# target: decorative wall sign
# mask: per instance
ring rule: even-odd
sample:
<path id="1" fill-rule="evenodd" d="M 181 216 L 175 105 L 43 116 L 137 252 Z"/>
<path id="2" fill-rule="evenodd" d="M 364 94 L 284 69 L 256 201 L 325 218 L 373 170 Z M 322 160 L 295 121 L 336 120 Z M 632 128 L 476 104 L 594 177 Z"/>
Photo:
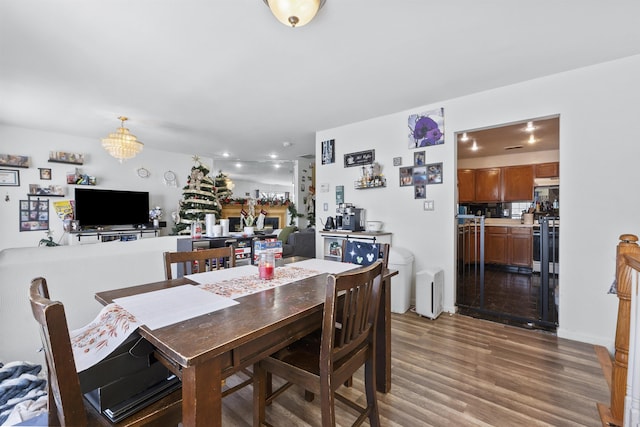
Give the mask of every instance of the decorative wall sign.
<path id="1" fill-rule="evenodd" d="M 375 161 L 375 149 L 351 153 L 344 155 L 344 167 L 349 167 L 360 166 L 364 165 L 371 164 Z"/>
<path id="2" fill-rule="evenodd" d="M 343 185 L 339 185 L 337 186 L 336 187 L 336 204 L 339 204 L 344 203 L 344 187 Z"/>
<path id="3" fill-rule="evenodd" d="M 427 171 L 427 180 L 426 185 L 436 184 L 443 184 L 443 178 L 442 176 L 443 172 L 443 163 L 434 163 L 426 165 Z"/>
<path id="4" fill-rule="evenodd" d="M 49 230 L 49 200 L 37 200 L 20 200 L 20 231 L 26 231 Z"/>
<path id="5" fill-rule="evenodd" d="M 402 164 L 402 157 L 394 157 L 393 160 L 393 166 L 401 166 Z"/>
<path id="6" fill-rule="evenodd" d="M 408 134 L 409 143 L 408 148 L 416 148 L 444 144 L 444 108 L 439 109 L 420 114 L 410 115 L 408 119 L 409 135 Z"/>
<path id="7" fill-rule="evenodd" d="M 0 186 L 20 186 L 19 171 L 15 170 L 4 169 L 0 169 Z"/>
<path id="8" fill-rule="evenodd" d="M 414 153 L 414 165 L 417 166 L 424 166 L 425 164 L 425 151 L 419 151 Z"/>
<path id="9" fill-rule="evenodd" d="M 39 168 L 40 175 L 40 179 L 43 180 L 50 180 L 52 179 L 51 174 L 51 169 L 49 168 Z"/>
<path id="10" fill-rule="evenodd" d="M 29 168 L 29 156 L 16 155 L 0 154 L 0 166 L 6 166 L 24 168 Z"/>
<path id="11" fill-rule="evenodd" d="M 413 184 L 413 167 L 403 167 L 399 169 L 400 179 L 400 186 L 412 186 Z"/>
<path id="12" fill-rule="evenodd" d="M 51 151 L 49 155 L 49 162 L 60 163 L 76 164 L 81 165 L 84 163 L 84 155 L 80 153 L 58 152 Z"/>
<path id="13" fill-rule="evenodd" d="M 333 140 L 321 141 L 322 151 L 322 164 L 330 164 L 335 163 L 335 140 L 331 139 Z"/>

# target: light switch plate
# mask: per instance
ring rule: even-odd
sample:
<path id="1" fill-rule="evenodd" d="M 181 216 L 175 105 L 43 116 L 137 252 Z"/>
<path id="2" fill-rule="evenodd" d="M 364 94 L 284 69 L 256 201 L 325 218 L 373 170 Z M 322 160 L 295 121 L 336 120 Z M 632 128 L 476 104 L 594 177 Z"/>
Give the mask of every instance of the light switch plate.
<path id="1" fill-rule="evenodd" d="M 424 210 L 427 211 L 434 211 L 434 200 L 426 200 L 424 203 Z"/>
<path id="2" fill-rule="evenodd" d="M 323 205 L 323 209 L 325 212 L 328 211 L 328 203 L 325 202 Z"/>
<path id="3" fill-rule="evenodd" d="M 320 192 L 328 192 L 330 187 L 329 183 L 321 183 L 320 186 Z"/>

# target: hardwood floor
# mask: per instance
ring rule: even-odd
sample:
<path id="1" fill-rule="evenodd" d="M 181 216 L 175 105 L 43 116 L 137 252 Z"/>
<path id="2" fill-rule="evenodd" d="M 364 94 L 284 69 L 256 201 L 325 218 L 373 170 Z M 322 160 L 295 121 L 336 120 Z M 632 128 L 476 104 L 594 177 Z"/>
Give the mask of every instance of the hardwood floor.
<path id="1" fill-rule="evenodd" d="M 609 402 L 609 392 L 592 345 L 561 339 L 550 333 L 520 328 L 459 315 L 444 314 L 434 321 L 409 313 L 392 315 L 392 388 L 389 394 L 377 393 L 382 426 L 600 426 L 595 402 Z M 294 386 L 276 400 L 267 410 L 267 419 L 277 426 L 321 426 L 318 402 L 305 402 L 302 390 Z M 223 400 L 223 423 L 230 426 L 252 426 L 252 387 L 247 387 Z M 342 393 L 364 401 L 361 371 L 354 379 L 354 387 L 341 389 Z M 349 409 L 337 402 L 337 425 L 350 425 L 355 418 Z"/>

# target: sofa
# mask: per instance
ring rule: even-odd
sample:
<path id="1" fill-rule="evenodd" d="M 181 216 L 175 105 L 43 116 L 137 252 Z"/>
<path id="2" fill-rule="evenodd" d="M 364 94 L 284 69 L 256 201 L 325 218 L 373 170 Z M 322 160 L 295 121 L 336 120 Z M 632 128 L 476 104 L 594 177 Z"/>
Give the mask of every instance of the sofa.
<path id="1" fill-rule="evenodd" d="M 292 257 L 296 256 L 310 258 L 315 258 L 316 254 L 315 241 L 316 237 L 315 228 L 308 228 L 301 230 L 294 226 L 289 226 L 279 230 L 275 230 L 274 233 L 278 235 L 278 239 L 283 242 L 283 258 Z"/>
<path id="2" fill-rule="evenodd" d="M 31 279 L 40 276 L 47 278 L 51 298 L 64 304 L 69 328 L 73 330 L 84 326 L 94 319 L 103 306 L 94 299 L 96 292 L 164 280 L 164 270 L 163 251 L 176 251 L 178 235 L 129 241 L 122 241 L 66 246 L 13 248 L 0 251 L 0 344 L 0 362 L 27 361 L 40 364 L 44 363 L 38 326 L 32 314 L 28 296 Z"/>

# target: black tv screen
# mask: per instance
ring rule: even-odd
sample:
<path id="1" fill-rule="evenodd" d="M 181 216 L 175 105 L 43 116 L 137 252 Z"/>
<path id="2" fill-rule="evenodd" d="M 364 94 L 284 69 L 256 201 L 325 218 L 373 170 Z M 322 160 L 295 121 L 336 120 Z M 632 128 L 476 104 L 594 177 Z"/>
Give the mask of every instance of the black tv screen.
<path id="1" fill-rule="evenodd" d="M 75 219 L 79 221 L 81 228 L 94 227 L 122 226 L 127 225 L 134 226 L 149 223 L 149 192 L 144 192 L 75 188 Z"/>

